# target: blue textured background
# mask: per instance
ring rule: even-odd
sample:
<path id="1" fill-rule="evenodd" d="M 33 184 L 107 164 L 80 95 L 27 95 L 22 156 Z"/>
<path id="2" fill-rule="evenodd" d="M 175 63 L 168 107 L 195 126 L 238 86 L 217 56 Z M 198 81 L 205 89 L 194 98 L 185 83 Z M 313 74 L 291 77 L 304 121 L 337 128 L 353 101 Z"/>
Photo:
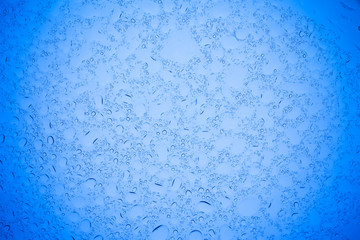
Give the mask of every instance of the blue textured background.
<path id="1" fill-rule="evenodd" d="M 50 1 L 17 1 L 1 0 L 0 6 L 0 239 L 62 239 L 66 240 L 155 239 L 360 239 L 360 2 L 354 0 L 332 1 L 156 1 L 82 1 L 78 0 Z"/>

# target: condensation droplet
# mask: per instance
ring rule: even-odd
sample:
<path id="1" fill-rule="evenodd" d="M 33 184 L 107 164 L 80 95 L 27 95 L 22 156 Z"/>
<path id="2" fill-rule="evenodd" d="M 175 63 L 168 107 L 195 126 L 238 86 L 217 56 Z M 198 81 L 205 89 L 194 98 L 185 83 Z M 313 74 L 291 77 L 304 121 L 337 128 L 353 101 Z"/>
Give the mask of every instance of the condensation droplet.
<path id="1" fill-rule="evenodd" d="M 169 234 L 169 230 L 167 226 L 163 225 L 159 225 L 158 227 L 154 228 L 151 234 L 150 239 L 155 240 L 165 240 L 167 239 Z"/>
<path id="2" fill-rule="evenodd" d="M 86 219 L 82 221 L 81 222 L 79 226 L 79 230 L 83 232 L 88 233 L 91 231 L 91 224 L 90 220 Z"/>
<path id="3" fill-rule="evenodd" d="M 104 238 L 100 235 L 98 235 L 94 237 L 94 240 L 104 240 Z"/>
<path id="4" fill-rule="evenodd" d="M 51 145 L 54 144 L 54 138 L 52 136 L 48 136 L 47 141 L 47 143 Z"/>
<path id="5" fill-rule="evenodd" d="M 201 232 L 198 230 L 194 230 L 189 234 L 189 238 L 187 239 L 192 240 L 203 240 L 203 236 Z"/>
<path id="6" fill-rule="evenodd" d="M 27 139 L 25 138 L 21 138 L 18 144 L 20 146 L 18 147 L 23 147 L 27 145 Z"/>

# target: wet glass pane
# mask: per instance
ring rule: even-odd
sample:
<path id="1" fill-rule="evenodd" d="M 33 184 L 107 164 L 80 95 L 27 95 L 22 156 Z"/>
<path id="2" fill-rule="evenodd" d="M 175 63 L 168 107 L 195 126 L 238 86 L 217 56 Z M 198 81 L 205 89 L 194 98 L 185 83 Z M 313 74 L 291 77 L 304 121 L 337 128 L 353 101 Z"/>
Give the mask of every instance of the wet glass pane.
<path id="1" fill-rule="evenodd" d="M 0 7 L 0 239 L 118 240 L 123 239 L 185 240 L 220 239 L 360 239 L 360 16 L 360 2 L 355 0 L 332 1 L 328 3 L 309 1 L 193 1 L 151 0 L 131 1 L 109 0 L 36 0 L 32 1 L 2 0 Z"/>

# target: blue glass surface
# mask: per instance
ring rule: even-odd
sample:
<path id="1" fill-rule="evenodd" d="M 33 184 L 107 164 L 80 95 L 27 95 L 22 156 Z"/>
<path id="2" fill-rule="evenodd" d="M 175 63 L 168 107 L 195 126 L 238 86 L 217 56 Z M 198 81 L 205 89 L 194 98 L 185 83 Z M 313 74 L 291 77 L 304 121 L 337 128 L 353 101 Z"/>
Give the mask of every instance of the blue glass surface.
<path id="1" fill-rule="evenodd" d="M 110 240 L 115 239 L 191 240 L 214 239 L 360 239 L 360 2 L 355 0 L 314 1 L 191 1 L 151 0 L 131 1 L 109 0 L 98 1 L 84 0 L 1 0 L 0 5 L 0 239 Z"/>

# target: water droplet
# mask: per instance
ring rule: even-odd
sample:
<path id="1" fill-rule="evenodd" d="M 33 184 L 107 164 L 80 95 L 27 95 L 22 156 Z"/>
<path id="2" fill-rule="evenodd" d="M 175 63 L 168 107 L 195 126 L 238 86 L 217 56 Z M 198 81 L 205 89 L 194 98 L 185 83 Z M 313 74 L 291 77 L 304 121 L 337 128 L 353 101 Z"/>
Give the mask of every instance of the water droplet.
<path id="1" fill-rule="evenodd" d="M 3 227 L 5 231 L 10 231 L 11 228 L 10 225 L 6 225 Z"/>
<path id="2" fill-rule="evenodd" d="M 51 145 L 54 143 L 54 138 L 51 136 L 50 135 L 47 139 L 47 143 Z"/>
<path id="3" fill-rule="evenodd" d="M 95 186 L 97 182 L 96 179 L 92 178 L 88 178 L 84 183 L 83 185 L 84 189 L 93 189 Z"/>
<path id="4" fill-rule="evenodd" d="M 213 210 L 213 208 L 211 204 L 205 201 L 201 201 L 197 204 L 196 208 L 198 211 L 203 212 L 208 214 L 212 212 Z"/>
<path id="5" fill-rule="evenodd" d="M 80 221 L 80 217 L 79 213 L 74 211 L 75 212 L 71 212 L 70 215 L 69 213 L 67 217 L 70 222 L 76 222 Z"/>
<path id="6" fill-rule="evenodd" d="M 151 234 L 150 239 L 155 240 L 163 240 L 167 239 L 169 232 L 169 230 L 167 226 L 163 225 L 160 225 L 154 229 Z"/>
<path id="7" fill-rule="evenodd" d="M 98 235 L 94 237 L 94 240 L 103 240 L 104 238 L 100 235 Z"/>
<path id="8" fill-rule="evenodd" d="M 21 147 L 22 147 L 26 146 L 27 142 L 27 139 L 25 138 L 21 138 L 18 144 L 20 148 Z"/>
<path id="9" fill-rule="evenodd" d="M 86 219 L 82 221 L 81 222 L 79 226 L 79 230 L 83 232 L 88 233 L 91 231 L 91 224 L 90 220 Z"/>
<path id="10" fill-rule="evenodd" d="M 193 230 L 189 235 L 189 240 L 203 240 L 203 238 L 202 233 L 198 230 Z"/>

